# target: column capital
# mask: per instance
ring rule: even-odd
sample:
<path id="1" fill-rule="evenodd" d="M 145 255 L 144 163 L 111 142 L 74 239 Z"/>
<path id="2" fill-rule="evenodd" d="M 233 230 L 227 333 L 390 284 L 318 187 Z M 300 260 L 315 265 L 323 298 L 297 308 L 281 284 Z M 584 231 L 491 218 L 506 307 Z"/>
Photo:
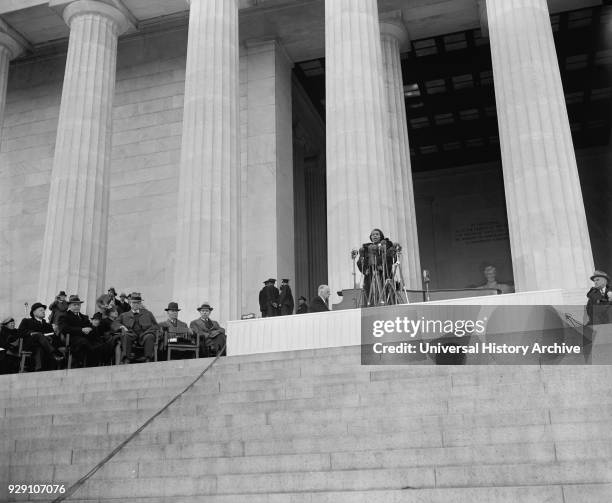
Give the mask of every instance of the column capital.
<path id="1" fill-rule="evenodd" d="M 379 14 L 379 21 L 381 37 L 386 36 L 394 38 L 398 41 L 401 50 L 410 50 L 410 37 L 404 22 L 401 10 L 395 10 L 393 11 L 384 12 Z"/>
<path id="2" fill-rule="evenodd" d="M 117 27 L 117 35 L 119 36 L 129 30 L 134 30 L 136 25 L 136 20 L 124 6 L 119 1 L 113 0 L 106 2 L 102 0 L 49 0 L 49 6 L 61 15 L 68 26 L 70 26 L 73 19 L 80 15 L 89 14 L 96 14 L 107 18 L 114 22 Z"/>
<path id="3" fill-rule="evenodd" d="M 9 59 L 14 59 L 18 57 L 25 49 L 24 45 L 23 45 L 17 40 L 6 32 L 0 31 L 0 48 L 6 48 L 10 53 Z"/>

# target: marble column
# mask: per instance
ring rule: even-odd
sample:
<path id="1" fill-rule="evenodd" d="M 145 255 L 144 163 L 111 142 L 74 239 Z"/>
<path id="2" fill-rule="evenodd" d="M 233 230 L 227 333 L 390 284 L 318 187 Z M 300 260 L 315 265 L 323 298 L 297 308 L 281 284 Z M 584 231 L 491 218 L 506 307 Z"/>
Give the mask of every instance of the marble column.
<path id="1" fill-rule="evenodd" d="M 238 79 L 239 57 L 238 26 L 238 6 L 236 0 L 191 0 L 190 7 L 181 155 L 179 181 L 176 263 L 174 277 L 174 298 L 192 312 L 198 304 L 208 300 L 214 307 L 213 318 L 223 323 L 238 316 L 240 296 L 240 188 L 238 146 L 239 122 L 239 90 Z"/>
<path id="2" fill-rule="evenodd" d="M 409 47 L 409 39 L 400 11 L 381 16 L 380 24 L 383 64 L 389 115 L 390 154 L 394 180 L 395 198 L 398 204 L 396 211 L 398 234 L 393 239 L 399 242 L 403 248 L 401 257 L 402 273 L 408 288 L 421 289 L 421 279 L 419 249 L 413 184 L 402 72 L 400 54 L 400 49 Z"/>
<path id="3" fill-rule="evenodd" d="M 98 1 L 78 0 L 67 5 L 63 11 L 63 18 L 70 28 L 70 34 L 58 125 L 39 280 L 38 300 L 51 301 L 60 289 L 70 294 L 78 293 L 85 302 L 88 311 L 94 310 L 96 295 L 106 291 L 104 283 L 106 262 L 113 98 L 115 86 L 117 47 L 118 36 L 131 26 L 124 14 L 114 7 Z"/>
<path id="4" fill-rule="evenodd" d="M 260 313 L 258 297 L 263 281 L 270 277 L 280 279 L 288 278 L 293 288 L 295 283 L 294 204 L 292 134 L 292 64 L 282 46 L 275 40 L 253 40 L 247 40 L 242 58 L 241 85 L 243 90 L 241 94 L 243 133 L 241 137 L 242 160 L 241 164 L 242 178 L 242 247 L 244 251 L 242 266 L 242 312 Z"/>
<path id="5" fill-rule="evenodd" d="M 379 22 L 376 0 L 329 0 L 325 2 L 326 100 L 326 148 L 329 281 L 332 292 L 353 287 L 351 249 L 366 241 L 372 228 L 379 227 L 392 239 L 397 239 L 397 226 L 395 213 L 397 206 L 393 185 L 396 181 L 389 156 L 388 116 L 384 86 Z"/>
<path id="6" fill-rule="evenodd" d="M 558 288 L 584 288 L 593 269 L 593 260 L 581 189 L 551 25 L 546 0 L 487 0 L 486 7 L 492 59 L 510 239 L 515 283 L 518 291 Z"/>
<path id="7" fill-rule="evenodd" d="M 4 117 L 4 113 L 6 102 L 6 98 L 8 79 L 10 61 L 18 56 L 22 52 L 23 48 L 19 42 L 9 34 L 2 31 L 0 26 L 0 133 L 1 133 Z"/>

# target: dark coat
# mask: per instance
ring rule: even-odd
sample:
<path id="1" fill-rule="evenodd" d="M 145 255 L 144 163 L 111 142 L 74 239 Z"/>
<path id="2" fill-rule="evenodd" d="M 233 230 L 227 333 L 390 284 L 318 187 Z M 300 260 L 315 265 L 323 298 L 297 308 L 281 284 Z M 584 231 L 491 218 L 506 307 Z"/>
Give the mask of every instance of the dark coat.
<path id="1" fill-rule="evenodd" d="M 304 314 L 309 312 L 308 309 L 308 305 L 305 301 L 303 304 L 299 305 L 296 311 L 296 314 Z"/>
<path id="2" fill-rule="evenodd" d="M 198 318 L 190 323 L 189 327 L 193 332 L 195 334 L 199 334 L 200 338 L 200 346 L 203 356 L 216 356 L 219 351 L 226 345 L 226 338 L 225 329 L 219 325 L 216 321 L 209 319 L 206 322 L 200 318 Z"/>
<path id="3" fill-rule="evenodd" d="M 68 301 L 61 301 L 57 299 L 48 307 L 51 312 L 48 319 L 49 323 L 54 324 L 59 324 L 59 320 L 62 315 L 67 311 L 68 307 Z"/>
<path id="4" fill-rule="evenodd" d="M 310 303 L 308 312 L 325 312 L 329 311 L 329 307 L 327 305 L 319 295 L 317 295 L 312 299 Z"/>
<path id="5" fill-rule="evenodd" d="M 65 334 L 70 334 L 71 338 L 77 336 L 81 337 L 85 336 L 82 330 L 84 328 L 93 328 L 88 316 L 81 313 L 78 315 L 69 310 L 60 317 L 59 324 L 60 333 Z"/>
<path id="6" fill-rule="evenodd" d="M 289 315 L 293 314 L 294 306 L 294 300 L 290 286 L 287 284 L 282 284 L 280 290 L 279 299 L 279 303 L 281 307 L 281 315 Z"/>
<path id="7" fill-rule="evenodd" d="M 384 268 L 385 277 L 390 277 L 391 272 L 396 253 L 393 243 L 387 238 L 383 238 L 380 243 L 380 247 L 370 242 L 363 244 L 359 251 L 359 258 L 357 264 L 360 271 L 365 275 L 370 274 L 370 268 L 376 267 L 377 271 L 382 272 Z"/>
<path id="8" fill-rule="evenodd" d="M 38 332 L 46 334 L 54 333 L 53 326 L 43 319 L 42 322 L 37 321 L 35 318 L 31 317 L 29 318 L 23 318 L 18 328 L 22 332 L 27 335 L 31 334 L 33 332 Z"/>
<path id="9" fill-rule="evenodd" d="M 588 299 L 586 308 L 588 317 L 588 325 L 599 324 L 604 324 L 612 322 L 612 306 L 607 296 L 608 292 L 612 291 L 607 285 L 604 294 L 602 294 L 601 290 L 595 287 L 591 288 L 587 294 Z"/>
<path id="10" fill-rule="evenodd" d="M 273 285 L 267 285 L 262 288 L 259 294 L 259 298 L 260 310 L 262 312 L 262 316 L 265 317 L 277 316 L 280 314 L 279 305 L 280 307 L 279 301 L 280 291 Z"/>
<path id="11" fill-rule="evenodd" d="M 136 335 L 140 336 L 146 333 L 157 333 L 159 326 L 153 314 L 149 311 L 143 308 L 140 309 L 139 323 L 141 328 L 138 331 L 134 330 L 135 320 L 135 316 L 132 310 L 121 314 L 118 319 L 119 323 L 127 328 L 128 330 L 136 333 Z"/>

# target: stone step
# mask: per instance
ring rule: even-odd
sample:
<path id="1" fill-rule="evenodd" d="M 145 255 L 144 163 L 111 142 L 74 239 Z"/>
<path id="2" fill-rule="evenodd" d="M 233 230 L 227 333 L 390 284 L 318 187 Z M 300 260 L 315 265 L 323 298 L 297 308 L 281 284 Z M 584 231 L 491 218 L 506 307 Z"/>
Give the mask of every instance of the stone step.
<path id="1" fill-rule="evenodd" d="M 188 503 L 239 503 L 469 503 L 566 503 L 583 503 L 587 500 L 591 503 L 607 503 L 610 499 L 579 499 L 581 494 L 593 495 L 605 498 L 612 494 L 612 486 L 587 484 L 563 486 L 531 486 L 466 488 L 407 489 L 403 490 L 343 491 L 329 491 L 271 494 L 242 494 L 206 495 L 204 500 L 202 493 L 184 494 L 196 488 L 190 484 L 182 490 L 177 488 L 183 480 L 179 480 L 161 494 L 145 497 L 138 492 L 138 487 L 127 484 L 123 487 L 112 491 L 105 491 L 105 484 L 89 482 L 87 487 L 81 488 L 70 501 L 78 501 L 82 503 L 125 503 L 127 497 L 131 503 Z M 106 494 L 106 498 L 99 498 L 97 489 Z M 30 500 L 46 500 L 41 495 Z M 24 500 L 11 499 L 10 503 Z M 153 487 L 152 493 L 160 485 Z M 120 496 L 112 495 L 122 492 Z"/>
<path id="2" fill-rule="evenodd" d="M 280 493 L 353 490 L 358 491 L 411 488 L 411 489 L 440 488 L 561 485 L 577 483 L 598 484 L 612 483 L 612 461 L 574 462 L 538 464 L 514 464 L 426 467 L 391 469 L 300 471 L 276 473 L 208 474 L 206 462 L 196 459 L 187 464 L 180 461 L 168 461 L 133 463 L 109 463 L 100 470 L 89 484 L 107 482 L 111 492 L 116 484 L 139 485 L 141 481 L 160 481 L 172 484 L 173 480 L 187 477 L 200 483 L 199 491 L 203 494 Z M 12 467 L 8 476 L 15 482 L 32 481 L 38 477 L 65 485 L 70 480 L 75 480 L 83 474 L 78 467 L 70 466 L 61 467 L 37 467 L 38 471 L 31 468 Z"/>
<path id="3" fill-rule="evenodd" d="M 589 424 L 594 418 L 600 421 L 612 417 L 612 405 L 597 405 L 592 407 L 559 410 L 535 409 L 502 414 L 476 414 L 462 415 L 428 414 L 412 407 L 361 407 L 315 410 L 269 412 L 265 414 L 241 414 L 208 416 L 196 413 L 194 408 L 188 411 L 182 409 L 162 414 L 146 430 L 152 432 L 172 432 L 174 442 L 184 433 L 193 431 L 197 438 L 228 440 L 237 434 L 242 439 L 267 438 L 281 436 L 327 432 L 356 434 L 369 432 L 374 421 L 377 428 L 392 431 L 410 426 L 413 430 L 435 427 L 441 430 L 460 428 L 514 426 L 521 425 L 577 423 Z M 137 429 L 149 418 L 150 414 L 139 417 L 112 417 L 112 413 L 106 413 L 107 417 L 99 421 L 95 414 L 89 414 L 82 422 L 66 416 L 71 422 L 64 424 L 52 424 L 53 416 L 40 416 L 47 419 L 47 424 L 37 425 L 34 431 L 32 424 L 23 424 L 37 417 L 21 420 L 6 419 L 0 422 L 0 427 L 14 439 L 53 438 L 57 439 L 73 437 L 75 433 L 95 435 L 120 433 L 127 434 Z"/>
<path id="4" fill-rule="evenodd" d="M 385 449 L 432 447 L 455 447 L 475 445 L 490 445 L 550 441 L 558 442 L 607 440 L 612 439 L 612 432 L 609 428 L 609 420 L 585 425 L 575 423 L 492 427 L 441 429 L 434 427 L 417 429 L 399 428 L 395 431 L 381 433 L 374 424 L 368 432 L 314 435 L 298 430 L 292 430 L 287 439 L 278 434 L 270 438 L 237 440 L 215 441 L 210 434 L 190 431 L 166 432 L 144 431 L 133 440 L 134 445 L 163 445 L 168 443 L 189 445 L 199 440 L 207 443 L 206 457 L 320 453 Z M 14 440 L 14 446 L 9 444 L 8 452 L 21 452 L 30 450 L 81 449 L 112 449 L 126 438 L 126 434 L 83 435 L 70 438 L 27 438 Z"/>
<path id="5" fill-rule="evenodd" d="M 517 410 L 545 408 L 561 409 L 612 403 L 612 394 L 606 389 L 606 383 L 595 383 L 589 393 L 545 392 L 541 390 L 529 394 L 522 392 L 520 387 L 511 394 L 507 394 L 492 398 L 474 396 L 466 392 L 465 396 L 417 396 L 411 391 L 388 393 L 362 392 L 358 394 L 336 395 L 327 396 L 324 392 L 315 395 L 311 390 L 301 393 L 283 390 L 226 393 L 206 396 L 203 404 L 194 396 L 185 395 L 173 407 L 184 404 L 195 404 L 199 414 L 205 415 L 212 410 L 221 413 L 253 413 L 257 410 L 266 412 L 287 409 L 332 408 L 337 405 L 374 407 L 378 405 L 399 404 L 420 409 L 424 413 L 474 414 L 503 412 Z M 164 406 L 171 397 L 148 397 L 138 399 L 98 401 L 85 405 L 92 414 L 98 411 L 134 411 L 140 409 L 155 410 Z M 47 406 L 43 408 L 21 407 L 5 408 L 2 413 L 5 418 L 33 417 L 39 415 L 52 415 L 83 412 L 84 403 Z"/>

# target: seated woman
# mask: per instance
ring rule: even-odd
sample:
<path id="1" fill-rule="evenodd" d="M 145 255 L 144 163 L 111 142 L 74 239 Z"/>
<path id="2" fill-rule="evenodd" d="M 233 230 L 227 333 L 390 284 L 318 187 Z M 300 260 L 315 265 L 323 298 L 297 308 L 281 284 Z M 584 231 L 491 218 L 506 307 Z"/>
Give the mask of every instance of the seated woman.
<path id="1" fill-rule="evenodd" d="M 364 277 L 363 284 L 363 300 L 362 305 L 369 306 L 388 303 L 389 299 L 388 291 L 390 288 L 394 291 L 393 272 L 393 265 L 396 255 L 396 251 L 392 242 L 383 233 L 380 229 L 374 228 L 370 235 L 370 242 L 363 244 L 359 250 L 359 257 L 357 265 Z"/>

